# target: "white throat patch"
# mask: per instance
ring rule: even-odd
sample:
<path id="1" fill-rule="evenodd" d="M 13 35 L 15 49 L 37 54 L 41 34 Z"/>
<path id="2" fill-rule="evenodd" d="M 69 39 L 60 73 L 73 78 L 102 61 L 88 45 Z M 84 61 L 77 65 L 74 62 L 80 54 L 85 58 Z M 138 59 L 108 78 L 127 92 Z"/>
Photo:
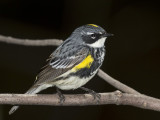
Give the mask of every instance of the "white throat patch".
<path id="1" fill-rule="evenodd" d="M 108 37 L 105 37 L 101 38 L 97 41 L 91 44 L 87 44 L 88 46 L 96 48 L 103 47 L 106 39 Z"/>

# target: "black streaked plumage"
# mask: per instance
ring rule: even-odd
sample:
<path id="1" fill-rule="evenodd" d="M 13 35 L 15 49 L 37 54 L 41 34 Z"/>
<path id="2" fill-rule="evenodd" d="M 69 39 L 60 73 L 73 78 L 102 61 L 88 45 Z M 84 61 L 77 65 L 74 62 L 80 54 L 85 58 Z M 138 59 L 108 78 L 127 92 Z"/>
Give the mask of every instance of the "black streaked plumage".
<path id="1" fill-rule="evenodd" d="M 104 59 L 105 53 L 105 47 L 101 47 L 103 48 L 89 48 L 89 52 L 94 59 L 94 60 L 90 68 L 88 69 L 89 68 L 84 68 L 80 70 L 75 73 L 70 74 L 74 76 L 79 76 L 81 78 L 86 78 L 92 76 L 95 71 L 98 70 L 99 66 L 100 68 L 102 64 Z"/>

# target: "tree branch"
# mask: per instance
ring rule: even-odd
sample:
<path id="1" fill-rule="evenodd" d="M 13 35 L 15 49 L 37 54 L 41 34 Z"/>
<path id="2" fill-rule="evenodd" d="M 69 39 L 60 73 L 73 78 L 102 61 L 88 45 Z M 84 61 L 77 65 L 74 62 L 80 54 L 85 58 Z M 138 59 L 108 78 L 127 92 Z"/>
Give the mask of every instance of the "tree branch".
<path id="1" fill-rule="evenodd" d="M 0 104 L 4 104 L 23 105 L 40 105 L 59 106 L 77 106 L 96 105 L 104 105 L 109 104 L 124 105 L 128 105 L 151 110 L 160 111 L 160 100 L 153 98 L 141 95 L 137 95 L 125 93 L 119 92 L 121 91 L 115 91 L 117 92 L 104 93 L 100 93 L 101 97 L 100 101 L 97 104 L 97 100 L 93 100 L 93 96 L 92 96 L 89 94 L 68 95 L 65 95 L 65 101 L 63 104 L 59 103 L 59 99 L 58 95 L 54 94 L 50 95 L 40 95 L 42 94 L 36 95 L 16 94 L 0 94 Z"/>
<path id="2" fill-rule="evenodd" d="M 59 46 L 63 41 L 64 40 L 56 39 L 50 39 L 40 40 L 36 40 L 22 39 L 10 37 L 5 37 L 7 36 L 0 35 L 0 42 L 2 42 L 10 44 L 22 45 L 27 46 Z"/>

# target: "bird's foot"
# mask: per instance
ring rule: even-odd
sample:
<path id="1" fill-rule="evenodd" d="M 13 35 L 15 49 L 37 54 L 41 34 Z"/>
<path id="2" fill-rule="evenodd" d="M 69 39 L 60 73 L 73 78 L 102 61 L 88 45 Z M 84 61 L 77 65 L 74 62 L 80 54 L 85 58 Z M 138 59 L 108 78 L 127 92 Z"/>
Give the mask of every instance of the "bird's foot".
<path id="1" fill-rule="evenodd" d="M 94 100 L 97 100 L 97 103 L 99 103 L 101 96 L 99 93 L 97 93 L 94 91 L 90 89 L 83 87 L 81 87 L 81 89 L 87 92 L 93 96 Z"/>
<path id="2" fill-rule="evenodd" d="M 64 96 L 58 88 L 56 88 L 58 96 L 59 96 L 59 97 L 60 102 L 59 100 L 60 104 L 63 104 L 65 100 L 65 97 Z"/>

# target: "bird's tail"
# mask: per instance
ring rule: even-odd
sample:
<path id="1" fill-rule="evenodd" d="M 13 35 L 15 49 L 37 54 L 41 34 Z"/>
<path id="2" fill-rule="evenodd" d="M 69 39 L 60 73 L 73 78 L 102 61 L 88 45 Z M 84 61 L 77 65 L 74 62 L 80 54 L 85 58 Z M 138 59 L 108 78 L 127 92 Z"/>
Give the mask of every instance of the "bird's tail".
<path id="1" fill-rule="evenodd" d="M 35 86 L 34 86 L 29 89 L 25 94 L 35 94 L 45 89 L 45 88 L 47 88 L 42 85 L 39 86 L 39 85 Z M 20 106 L 14 106 L 10 109 L 9 114 L 9 115 L 13 114 L 19 107 Z"/>

